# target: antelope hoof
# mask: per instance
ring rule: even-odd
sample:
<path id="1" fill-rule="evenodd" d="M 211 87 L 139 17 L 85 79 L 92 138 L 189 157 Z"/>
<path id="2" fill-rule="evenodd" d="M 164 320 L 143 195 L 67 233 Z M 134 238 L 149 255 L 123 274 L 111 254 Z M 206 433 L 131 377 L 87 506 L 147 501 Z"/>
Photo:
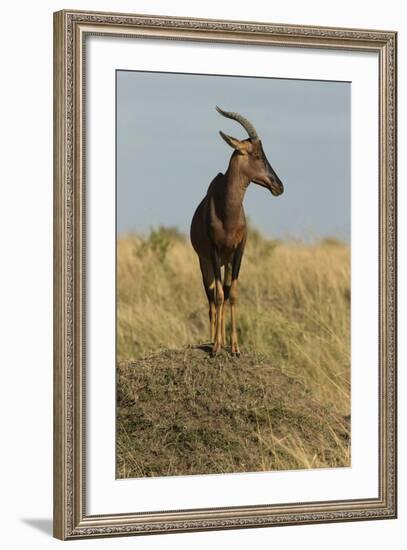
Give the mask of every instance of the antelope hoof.
<path id="1" fill-rule="evenodd" d="M 241 354 L 240 355 L 240 351 L 237 345 L 237 344 L 233 345 L 232 346 L 231 355 L 235 357 L 239 358 Z"/>
<path id="2" fill-rule="evenodd" d="M 221 343 L 217 342 L 215 342 L 212 348 L 212 355 L 213 357 L 217 355 L 221 350 Z"/>

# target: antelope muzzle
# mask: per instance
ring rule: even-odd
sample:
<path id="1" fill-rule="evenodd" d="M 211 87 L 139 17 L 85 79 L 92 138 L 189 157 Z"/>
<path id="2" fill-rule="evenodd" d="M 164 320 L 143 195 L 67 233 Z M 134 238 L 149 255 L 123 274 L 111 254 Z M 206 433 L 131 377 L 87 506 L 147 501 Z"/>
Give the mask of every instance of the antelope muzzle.
<path id="1" fill-rule="evenodd" d="M 284 192 L 284 188 L 283 184 L 277 175 L 277 174 L 274 173 L 270 178 L 269 176 L 269 188 L 271 192 L 274 196 L 278 196 L 282 194 Z"/>
<path id="2" fill-rule="evenodd" d="M 281 195 L 284 191 L 284 187 L 282 182 L 270 164 L 267 159 L 265 159 L 266 169 L 266 175 L 264 181 L 267 187 L 271 192 L 273 196 L 277 196 Z"/>

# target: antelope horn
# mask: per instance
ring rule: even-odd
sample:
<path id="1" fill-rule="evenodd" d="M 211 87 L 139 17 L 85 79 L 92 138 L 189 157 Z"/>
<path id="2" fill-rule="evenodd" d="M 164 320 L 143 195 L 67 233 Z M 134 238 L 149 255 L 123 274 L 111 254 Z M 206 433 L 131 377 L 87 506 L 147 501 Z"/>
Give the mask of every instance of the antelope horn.
<path id="1" fill-rule="evenodd" d="M 250 138 L 255 140 L 259 139 L 257 132 L 254 127 L 246 118 L 239 114 L 235 112 L 230 112 L 224 111 L 216 105 L 216 110 L 223 116 L 230 119 L 234 120 L 240 123 L 244 127 L 248 134 Z"/>

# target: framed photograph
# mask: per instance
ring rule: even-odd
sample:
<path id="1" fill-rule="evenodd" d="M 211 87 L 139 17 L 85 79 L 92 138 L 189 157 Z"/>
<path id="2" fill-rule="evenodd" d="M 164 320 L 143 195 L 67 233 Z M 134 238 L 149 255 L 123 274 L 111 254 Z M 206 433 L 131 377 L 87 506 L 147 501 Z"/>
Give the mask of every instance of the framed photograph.
<path id="1" fill-rule="evenodd" d="M 389 31 L 314 27 L 66 10 L 54 14 L 54 532 L 61 539 L 396 518 L 396 32 Z"/>

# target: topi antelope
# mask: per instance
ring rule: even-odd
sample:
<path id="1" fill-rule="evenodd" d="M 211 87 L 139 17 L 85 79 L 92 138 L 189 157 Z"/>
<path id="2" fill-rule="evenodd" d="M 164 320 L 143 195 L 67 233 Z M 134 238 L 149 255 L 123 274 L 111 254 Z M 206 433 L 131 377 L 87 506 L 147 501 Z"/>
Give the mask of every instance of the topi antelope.
<path id="1" fill-rule="evenodd" d="M 217 111 L 223 116 L 238 122 L 243 126 L 249 135 L 249 139 L 239 140 L 220 131 L 221 136 L 234 150 L 225 174 L 219 173 L 210 184 L 206 195 L 197 208 L 192 220 L 190 233 L 192 245 L 198 256 L 204 285 L 209 304 L 210 336 L 213 344 L 212 353 L 217 354 L 226 343 L 225 324 L 225 305 L 229 299 L 231 308 L 231 354 L 240 356 L 238 344 L 236 307 L 237 299 L 237 282 L 247 236 L 247 229 L 243 204 L 244 195 L 249 183 L 253 182 L 270 190 L 273 195 L 277 196 L 283 193 L 283 184 L 269 163 L 263 150 L 261 141 L 253 125 L 245 118 L 237 113 L 224 111 L 216 106 Z M 224 265 L 224 279 L 222 284 L 221 269 Z"/>

